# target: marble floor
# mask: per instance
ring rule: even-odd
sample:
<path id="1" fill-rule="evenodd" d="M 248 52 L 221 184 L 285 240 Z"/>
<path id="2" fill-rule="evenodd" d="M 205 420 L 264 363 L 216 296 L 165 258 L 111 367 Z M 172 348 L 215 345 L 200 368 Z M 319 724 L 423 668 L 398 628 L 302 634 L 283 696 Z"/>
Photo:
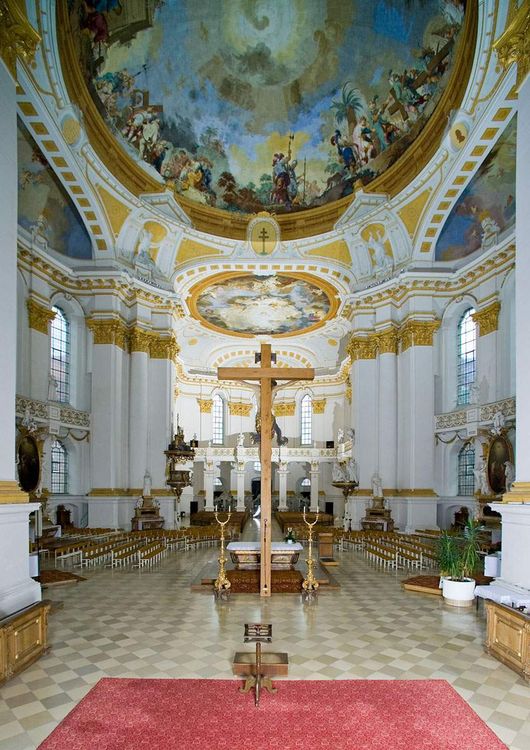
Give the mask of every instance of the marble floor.
<path id="1" fill-rule="evenodd" d="M 48 655 L 0 688 L 0 750 L 33 750 L 101 677 L 198 678 L 230 678 L 232 653 L 242 648 L 244 622 L 272 622 L 274 648 L 289 653 L 291 679 L 446 679 L 512 750 L 527 750 L 530 746 L 530 686 L 505 666 L 483 653 L 485 618 L 483 611 L 454 611 L 438 598 L 401 591 L 400 580 L 408 574 L 380 572 L 366 562 L 361 552 L 351 551 L 336 554 L 340 565 L 332 570 L 342 589 L 321 594 L 315 603 L 303 605 L 298 594 L 276 595 L 264 601 L 257 595 L 234 595 L 229 602 L 216 604 L 212 595 L 190 592 L 190 584 L 202 567 L 218 557 L 216 548 L 170 553 L 159 566 L 148 570 L 90 569 L 81 573 L 88 579 L 77 585 L 46 590 L 45 597 L 64 606 L 52 612 L 49 631 L 51 647 Z M 244 537 L 255 536 L 255 527 L 248 526 Z"/>

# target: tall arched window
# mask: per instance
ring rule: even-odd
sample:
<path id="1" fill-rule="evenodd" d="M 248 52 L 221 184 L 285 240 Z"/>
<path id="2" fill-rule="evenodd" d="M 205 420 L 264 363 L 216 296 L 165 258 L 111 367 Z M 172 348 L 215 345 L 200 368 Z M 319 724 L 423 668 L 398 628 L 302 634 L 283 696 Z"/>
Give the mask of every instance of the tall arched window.
<path id="1" fill-rule="evenodd" d="M 64 494 L 68 492 L 68 455 L 64 444 L 58 440 L 54 440 L 52 444 L 51 453 L 51 492 L 54 494 Z"/>
<path id="2" fill-rule="evenodd" d="M 459 322 L 457 334 L 457 405 L 470 404 L 471 387 L 475 381 L 476 377 L 476 324 L 472 317 L 475 311 L 471 307 L 463 315 Z"/>
<path id="3" fill-rule="evenodd" d="M 458 494 L 473 496 L 475 485 L 474 477 L 475 451 L 474 447 L 468 442 L 461 449 L 458 456 Z"/>
<path id="4" fill-rule="evenodd" d="M 224 403 L 222 397 L 217 394 L 213 396 L 212 409 L 212 440 L 213 444 L 222 445 L 224 441 Z"/>
<path id="5" fill-rule="evenodd" d="M 308 393 L 301 399 L 301 445 L 311 445 L 312 441 L 312 398 Z"/>
<path id="6" fill-rule="evenodd" d="M 70 327 L 68 319 L 61 308 L 54 306 L 51 308 L 55 313 L 55 317 L 51 324 L 51 358 L 50 373 L 57 383 L 56 390 L 56 400 L 62 402 L 68 403 L 70 399 Z"/>

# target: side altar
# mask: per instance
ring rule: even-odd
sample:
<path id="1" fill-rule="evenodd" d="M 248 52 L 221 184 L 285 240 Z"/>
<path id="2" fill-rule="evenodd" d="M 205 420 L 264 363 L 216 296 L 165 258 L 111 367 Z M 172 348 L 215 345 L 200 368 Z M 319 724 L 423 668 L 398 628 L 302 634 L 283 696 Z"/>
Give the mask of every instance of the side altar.
<path id="1" fill-rule="evenodd" d="M 260 569 L 261 561 L 261 548 L 259 542 L 232 542 L 227 545 L 227 550 L 230 554 L 233 563 L 238 570 L 256 570 Z M 272 570 L 293 570 L 298 560 L 300 552 L 304 549 L 300 543 L 271 542 L 271 564 Z"/>

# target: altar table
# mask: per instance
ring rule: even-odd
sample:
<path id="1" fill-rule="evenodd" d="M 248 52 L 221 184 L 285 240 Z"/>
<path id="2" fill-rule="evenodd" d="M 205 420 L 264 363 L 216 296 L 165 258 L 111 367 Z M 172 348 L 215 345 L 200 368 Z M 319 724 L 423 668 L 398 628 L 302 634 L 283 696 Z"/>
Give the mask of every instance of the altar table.
<path id="1" fill-rule="evenodd" d="M 259 542 L 232 542 L 227 545 L 227 549 L 236 568 L 240 570 L 254 570 L 260 568 L 260 563 L 261 551 Z M 272 542 L 271 547 L 271 564 L 273 570 L 290 570 L 294 569 L 300 553 L 303 549 L 302 545 L 298 543 Z"/>

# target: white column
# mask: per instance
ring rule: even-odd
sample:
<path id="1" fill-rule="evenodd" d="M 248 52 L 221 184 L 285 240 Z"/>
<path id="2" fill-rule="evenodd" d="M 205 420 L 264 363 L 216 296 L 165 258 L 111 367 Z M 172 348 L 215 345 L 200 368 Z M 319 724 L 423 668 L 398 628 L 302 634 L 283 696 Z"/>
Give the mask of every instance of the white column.
<path id="1" fill-rule="evenodd" d="M 205 462 L 204 467 L 204 479 L 205 501 L 205 511 L 214 511 L 214 483 L 216 472 L 213 462 Z"/>
<path id="2" fill-rule="evenodd" d="M 237 502 L 236 511 L 245 511 L 245 468 L 235 470 L 236 484 L 237 498 Z"/>
<path id="3" fill-rule="evenodd" d="M 372 471 L 378 470 L 385 488 L 397 488 L 397 445 L 398 441 L 397 420 L 397 366 L 395 348 L 395 334 L 389 333 L 388 336 L 393 336 L 394 344 L 394 351 L 384 351 L 378 355 L 378 385 L 379 389 L 377 422 L 378 426 L 378 447 L 377 464 L 373 466 Z"/>
<path id="4" fill-rule="evenodd" d="M 153 488 L 160 489 L 166 488 L 166 479 L 165 475 L 166 459 L 164 452 L 176 428 L 176 419 L 177 415 L 173 413 L 173 395 L 174 364 L 171 358 L 151 358 L 148 364 L 149 374 L 148 442 L 147 465 L 152 476 Z M 184 428 L 184 436 L 187 443 L 191 440 L 196 429 Z"/>
<path id="5" fill-rule="evenodd" d="M 287 482 L 289 473 L 287 469 L 287 464 L 283 462 L 280 462 L 277 472 L 278 479 L 279 499 L 279 505 L 278 509 L 280 512 L 284 512 L 288 510 L 287 501 Z M 312 488 L 312 481 L 311 486 Z"/>
<path id="6" fill-rule="evenodd" d="M 371 477 L 373 473 L 374 457 L 377 452 L 377 425 L 374 419 L 377 406 L 377 386 L 375 353 L 372 345 L 368 342 L 359 353 L 352 365 L 350 377 L 352 382 L 353 418 L 352 423 L 356 433 L 356 442 L 355 449 L 359 470 L 359 487 L 368 489 L 371 485 Z"/>
<path id="7" fill-rule="evenodd" d="M 148 407 L 149 403 L 148 384 L 148 372 L 149 354 L 144 351 L 132 351 L 130 357 L 129 421 L 129 476 L 128 487 L 142 490 L 145 471 L 149 469 L 147 454 L 148 428 Z"/>
<path id="8" fill-rule="evenodd" d="M 0 183 L 2 198 L 0 202 L 0 225 L 2 229 L 2 271 L 0 275 L 0 312 L 2 323 L 0 330 L 0 345 L 2 353 L 2 375 L 0 381 L 0 433 L 2 437 L 0 449 L 0 617 L 4 617 L 41 600 L 41 587 L 29 576 L 29 514 L 41 506 L 37 503 L 28 503 L 26 494 L 20 491 L 15 476 L 15 419 L 17 304 L 17 140 L 15 83 L 0 60 L 0 128 L 2 135 L 0 142 Z"/>
<path id="9" fill-rule="evenodd" d="M 314 512 L 318 511 L 319 507 L 319 476 L 320 472 L 319 467 L 319 462 L 313 461 L 311 463 L 310 476 L 310 480 L 311 484 L 310 489 L 310 511 Z"/>
<path id="10" fill-rule="evenodd" d="M 502 514 L 502 549 L 501 578 L 496 582 L 512 586 L 519 586 L 530 590 L 530 503 L 513 503 L 492 503 L 491 508 Z"/>

